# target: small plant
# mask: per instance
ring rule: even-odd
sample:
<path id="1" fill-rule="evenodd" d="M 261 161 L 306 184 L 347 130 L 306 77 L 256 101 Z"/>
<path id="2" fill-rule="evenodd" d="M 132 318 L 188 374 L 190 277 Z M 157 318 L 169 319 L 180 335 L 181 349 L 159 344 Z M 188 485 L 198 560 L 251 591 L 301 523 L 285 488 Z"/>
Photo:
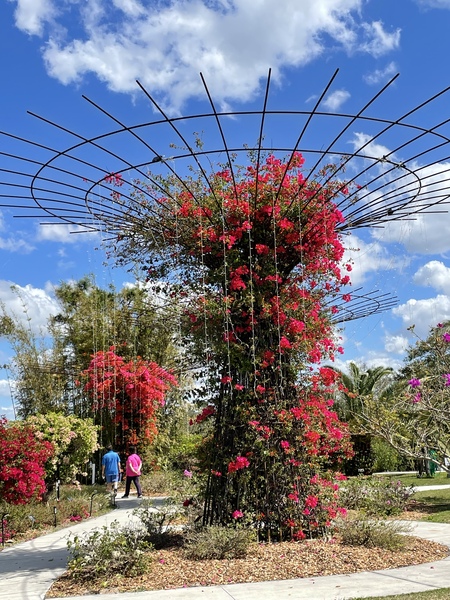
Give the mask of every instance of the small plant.
<path id="1" fill-rule="evenodd" d="M 204 528 L 191 530 L 186 536 L 185 551 L 187 558 L 195 560 L 216 559 L 227 559 L 242 558 L 246 556 L 251 543 L 257 539 L 254 531 L 250 529 L 215 526 Z"/>
<path id="2" fill-rule="evenodd" d="M 178 504 L 173 499 L 168 498 L 161 507 L 157 507 L 149 500 L 144 500 L 140 506 L 133 511 L 133 515 L 139 518 L 143 525 L 145 531 L 146 539 L 153 546 L 158 549 L 170 546 L 175 545 L 181 540 L 181 536 L 175 533 L 172 526 L 183 514 Z"/>
<path id="3" fill-rule="evenodd" d="M 364 515 L 359 515 L 354 518 L 348 518 L 339 521 L 337 525 L 337 532 L 341 538 L 344 544 L 354 546 L 363 546 L 368 548 L 372 548 L 376 547 L 388 550 L 398 550 L 404 547 L 407 540 L 403 534 L 411 530 L 408 525 L 394 521 L 377 521 L 370 519 Z"/>
<path id="4" fill-rule="evenodd" d="M 0 544 L 3 545 L 14 537 L 15 533 L 16 532 L 12 529 L 11 529 L 10 525 L 7 519 L 3 517 L 3 520 L 0 520 Z"/>
<path id="5" fill-rule="evenodd" d="M 340 488 L 340 502 L 348 509 L 352 509 L 362 511 L 371 516 L 388 516 L 400 514 L 406 507 L 408 501 L 414 490 L 413 486 L 406 486 L 400 481 L 395 481 L 384 478 L 374 478 L 359 477 L 350 479 Z"/>
<path id="6" fill-rule="evenodd" d="M 148 550 L 153 547 L 145 540 L 145 532 L 140 528 L 129 525 L 121 528 L 116 520 L 108 527 L 104 526 L 102 529 L 87 533 L 81 536 L 76 535 L 68 540 L 67 544 L 69 551 L 68 571 L 71 576 L 78 579 L 86 581 L 90 579 L 95 579 L 120 573 L 125 576 L 134 577 L 144 573 L 149 560 Z"/>

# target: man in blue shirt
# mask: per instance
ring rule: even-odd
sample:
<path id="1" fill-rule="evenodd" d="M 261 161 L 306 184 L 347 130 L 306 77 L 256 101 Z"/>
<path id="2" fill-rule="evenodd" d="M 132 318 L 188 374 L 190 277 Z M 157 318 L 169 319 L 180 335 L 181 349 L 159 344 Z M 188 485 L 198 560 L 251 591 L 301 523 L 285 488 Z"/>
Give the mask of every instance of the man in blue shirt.
<path id="1" fill-rule="evenodd" d="M 118 483 L 120 478 L 120 473 L 122 472 L 119 455 L 114 451 L 110 444 L 107 448 L 107 453 L 103 456 L 102 461 L 102 477 L 106 480 L 106 484 L 107 490 L 117 492 Z"/>

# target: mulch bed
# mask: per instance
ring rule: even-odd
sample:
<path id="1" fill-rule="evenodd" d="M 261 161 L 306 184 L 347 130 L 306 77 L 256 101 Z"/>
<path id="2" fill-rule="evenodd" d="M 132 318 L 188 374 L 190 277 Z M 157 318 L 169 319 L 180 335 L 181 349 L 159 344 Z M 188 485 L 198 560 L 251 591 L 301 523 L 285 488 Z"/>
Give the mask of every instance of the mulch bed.
<path id="1" fill-rule="evenodd" d="M 401 550 L 391 551 L 374 548 L 355 547 L 342 545 L 338 540 L 324 541 L 320 540 L 271 544 L 254 544 L 246 558 L 229 560 L 207 560 L 195 561 L 184 558 L 182 549 L 177 548 L 154 551 L 154 557 L 145 575 L 134 578 L 130 578 L 120 575 L 108 578 L 107 582 L 91 580 L 87 583 L 76 582 L 66 574 L 53 584 L 46 598 L 100 593 L 168 589 L 184 587 L 218 585 L 238 583 L 313 577 L 338 574 L 346 574 L 369 570 L 372 571 L 425 563 L 445 558 L 449 553 L 449 549 L 445 546 L 421 539 L 408 536 L 405 548 Z"/>

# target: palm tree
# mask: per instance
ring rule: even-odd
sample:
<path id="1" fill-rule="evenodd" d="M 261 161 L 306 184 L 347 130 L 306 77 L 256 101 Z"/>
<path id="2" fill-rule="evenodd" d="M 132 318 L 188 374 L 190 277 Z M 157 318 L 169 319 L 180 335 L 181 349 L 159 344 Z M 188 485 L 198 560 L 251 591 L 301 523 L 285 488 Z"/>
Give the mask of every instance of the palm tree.
<path id="1" fill-rule="evenodd" d="M 349 423 L 351 429 L 357 432 L 359 430 L 358 423 L 358 416 L 362 413 L 365 399 L 370 398 L 379 397 L 392 385 L 394 377 L 394 370 L 390 367 L 380 366 L 372 368 L 366 368 L 364 365 L 360 366 L 354 362 L 350 362 L 347 373 L 334 367 L 330 367 L 336 372 L 340 374 L 345 390 L 338 392 L 335 402 L 335 408 L 340 419 L 345 422 Z"/>

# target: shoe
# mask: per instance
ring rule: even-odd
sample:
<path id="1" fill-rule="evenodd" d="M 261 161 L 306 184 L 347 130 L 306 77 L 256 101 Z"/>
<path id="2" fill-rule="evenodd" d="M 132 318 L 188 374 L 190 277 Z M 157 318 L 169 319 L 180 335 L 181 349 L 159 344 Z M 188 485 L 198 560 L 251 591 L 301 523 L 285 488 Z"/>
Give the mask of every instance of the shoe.
<path id="1" fill-rule="evenodd" d="M 120 498 L 127 498 L 130 496 L 126 495 L 124 495 Z"/>
<path id="2" fill-rule="evenodd" d="M 142 495 L 138 495 L 137 498 L 142 498 Z"/>

